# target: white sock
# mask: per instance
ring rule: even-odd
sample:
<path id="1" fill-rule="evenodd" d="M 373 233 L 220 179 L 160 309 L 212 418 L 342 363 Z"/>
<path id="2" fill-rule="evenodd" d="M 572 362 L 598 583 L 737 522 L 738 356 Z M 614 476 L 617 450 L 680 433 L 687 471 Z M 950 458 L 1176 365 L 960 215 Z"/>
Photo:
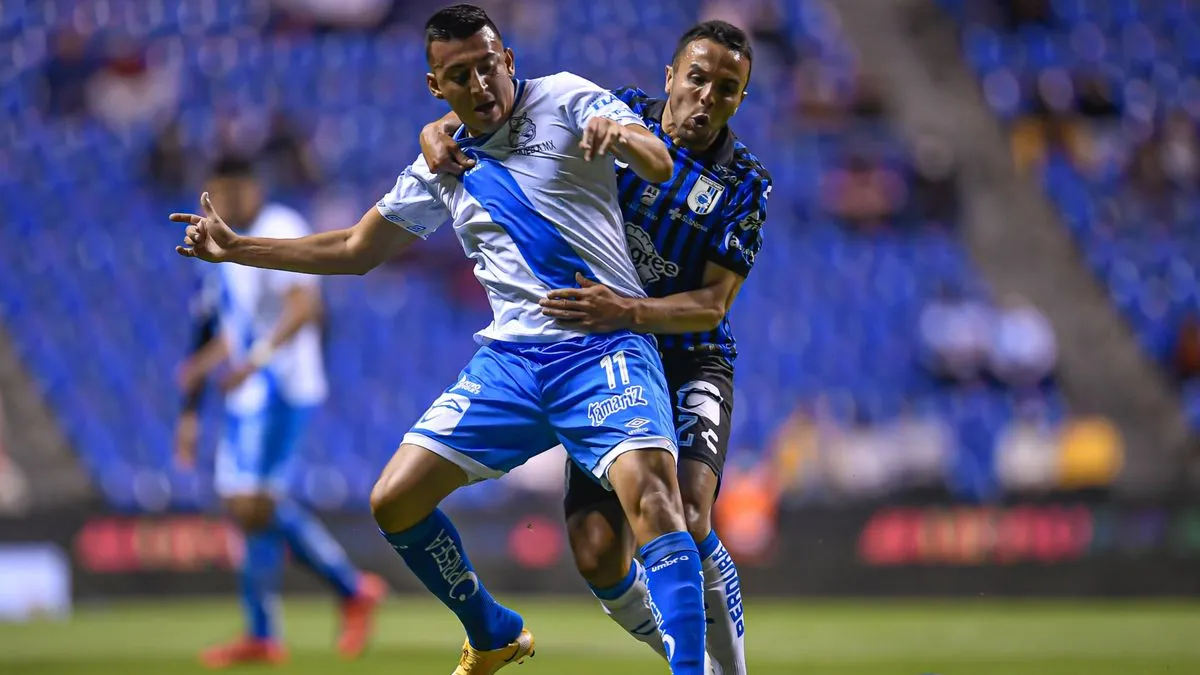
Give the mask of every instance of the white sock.
<path id="1" fill-rule="evenodd" d="M 739 574 L 730 555 L 713 530 L 704 541 L 699 543 L 699 549 L 702 556 L 706 611 L 708 621 L 707 642 L 707 651 L 716 675 L 747 675 L 744 640 L 745 627 Z"/>
<path id="2" fill-rule="evenodd" d="M 667 656 L 662 640 L 649 607 L 649 593 L 646 580 L 646 573 L 640 562 L 635 559 L 632 563 L 631 577 L 612 589 L 592 589 L 607 615 L 635 639 L 648 645 L 666 661 Z"/>

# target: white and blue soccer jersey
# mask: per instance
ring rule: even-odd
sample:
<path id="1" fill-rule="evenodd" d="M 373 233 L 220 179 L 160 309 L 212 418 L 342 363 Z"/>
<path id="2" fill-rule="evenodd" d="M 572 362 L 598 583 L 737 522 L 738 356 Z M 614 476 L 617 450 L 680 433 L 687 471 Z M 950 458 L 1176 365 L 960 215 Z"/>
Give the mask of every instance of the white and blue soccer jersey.
<path id="1" fill-rule="evenodd" d="M 217 455 L 216 488 L 222 495 L 284 488 L 304 423 L 328 394 L 318 326 L 310 324 L 301 328 L 292 339 L 277 349 L 267 365 L 225 397 L 226 426 Z M 318 277 L 289 272 L 236 265 L 220 265 L 219 332 L 229 347 L 231 364 L 243 364 L 254 342 L 270 336 L 280 321 L 288 294 L 295 288 L 315 288 Z M 249 236 L 275 238 L 298 238 L 311 232 L 302 216 L 285 205 L 266 205 L 245 233 Z"/>
<path id="2" fill-rule="evenodd" d="M 543 315 L 538 303 L 551 289 L 576 287 L 577 272 L 626 296 L 645 297 L 627 249 L 613 165 L 606 157 L 585 161 L 579 144 L 588 122 L 598 117 L 644 128 L 644 121 L 613 94 L 576 75 L 560 74 L 517 82 L 513 113 L 507 122 L 490 135 L 470 138 L 461 129 L 456 138 L 465 153 L 478 162 L 462 176 L 431 173 L 421 157 L 403 171 L 394 188 L 377 203 L 382 216 L 423 239 L 450 222 L 488 295 L 493 312 L 492 323 L 476 334 L 481 350 L 405 437 L 405 442 L 422 446 L 457 463 L 475 480 L 498 476 L 560 442 L 575 461 L 603 482 L 610 463 L 625 450 L 659 448 L 675 452 L 674 431 L 662 368 L 653 338 L 625 331 L 608 335 L 586 335 Z"/>
<path id="3" fill-rule="evenodd" d="M 422 157 L 402 172 L 394 188 L 377 203 L 382 215 L 419 237 L 426 238 L 445 223 L 450 222 L 468 257 L 474 261 L 476 277 L 485 288 L 493 311 L 493 323 L 476 335 L 482 341 L 549 342 L 582 334 L 557 325 L 539 311 L 538 303 L 550 289 L 574 287 L 576 271 L 627 296 L 645 296 L 625 243 L 623 220 L 617 198 L 616 177 L 610 160 L 584 161 L 579 145 L 583 129 L 596 116 L 627 125 L 645 126 L 644 121 L 613 94 L 584 79 L 566 72 L 518 82 L 512 117 L 496 133 L 469 139 L 461 129 L 455 140 L 478 164 L 463 176 L 433 175 Z"/>

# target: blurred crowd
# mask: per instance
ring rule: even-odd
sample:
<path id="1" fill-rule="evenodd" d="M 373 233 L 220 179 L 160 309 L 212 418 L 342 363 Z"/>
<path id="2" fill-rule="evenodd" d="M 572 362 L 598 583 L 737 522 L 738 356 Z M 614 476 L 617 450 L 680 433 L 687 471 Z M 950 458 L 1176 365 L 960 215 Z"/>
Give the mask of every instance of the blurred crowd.
<path id="1" fill-rule="evenodd" d="M 741 377 L 767 381 L 736 414 L 745 416 L 722 493 L 728 519 L 769 512 L 781 503 L 844 504 L 893 497 L 987 499 L 1057 490 L 1100 490 L 1121 470 L 1123 448 L 1116 430 L 1105 420 L 1067 415 L 1054 379 L 1061 347 L 1049 318 L 1025 297 L 994 294 L 968 270 L 961 251 L 951 249 L 935 267 L 924 255 L 951 248 L 961 209 L 957 159 L 945 140 L 929 133 L 901 144 L 888 127 L 886 102 L 842 35 L 836 12 L 823 0 L 702 0 L 663 4 L 674 22 L 723 18 L 749 29 L 756 49 L 751 98 L 733 124 L 753 148 L 768 148 L 777 182 L 758 289 L 743 291 L 742 306 L 775 304 L 779 311 L 769 319 L 739 318 L 739 330 L 769 333 L 780 358 L 762 366 L 748 353 Z M 127 142 L 138 163 L 136 184 L 158 203 L 190 203 L 210 159 L 231 150 L 258 158 L 278 197 L 301 205 L 319 230 L 352 223 L 416 151 L 415 129 L 436 109 L 429 101 L 394 101 L 386 72 L 357 73 L 352 64 L 411 52 L 430 6 L 408 0 L 259 0 L 236 4 L 232 33 L 213 35 L 217 0 L 182 4 L 180 35 L 136 29 L 157 24 L 171 2 L 56 2 L 71 14 L 45 20 L 44 41 L 14 51 L 14 58 L 38 64 L 35 113 L 52 125 L 103 125 L 106 137 L 122 143 L 150 128 L 149 142 Z M 1087 252 L 1102 237 L 1108 258 L 1097 257 L 1097 271 L 1121 304 L 1126 238 L 1189 227 L 1200 175 L 1200 84 L 1176 58 L 1155 58 L 1156 33 L 1138 20 L 1063 20 L 1062 10 L 1104 5 L 1083 0 L 944 1 L 962 19 L 964 56 L 979 70 L 984 97 L 1010 127 L 1013 157 L 1024 174 L 1046 182 L 1050 196 L 1076 194 L 1055 183 L 1064 162 L 1087 184 L 1076 202 L 1059 204 Z M 643 88 L 657 92 L 669 44 L 629 45 L 608 38 L 633 30 L 635 3 L 589 4 L 588 13 L 612 12 L 612 26 L 594 20 L 597 35 L 564 42 L 557 33 L 573 9 L 556 0 L 478 0 L 510 35 L 525 75 L 580 61 L 623 77 L 644 71 Z M 374 292 L 334 290 L 348 317 L 394 318 L 431 284 L 471 321 L 487 304 L 455 239 L 440 235 L 384 272 Z M 1200 391 L 1200 313 L 1192 295 L 1147 320 L 1145 345 L 1185 387 Z M 278 58 L 324 58 L 343 65 L 345 83 L 322 71 L 316 81 L 297 84 L 270 80 Z M 508 481 L 521 489 L 560 490 L 561 465 L 545 458 Z M 893 381 L 862 394 L 877 370 L 849 359 L 886 348 Z M 822 259 L 789 296 L 781 296 L 767 283 L 803 267 L 804 255 Z M 1148 301 L 1135 284 L 1122 307 L 1136 323 Z M 1118 48 L 1141 66 L 1116 72 L 1102 50 Z M 336 438 L 372 448 L 379 439 L 351 429 Z M 371 470 L 358 467 L 337 477 L 350 490 Z M 845 349 L 834 358 L 795 354 L 813 346 Z M 394 425 L 395 409 L 370 410 L 371 423 Z M 780 304 L 824 301 L 831 315 Z M 355 374 L 357 386 L 372 375 L 395 387 L 395 372 Z M 263 72 L 238 74 L 238 60 L 251 62 Z M 368 331 L 348 331 L 356 339 L 382 339 Z M 1165 274 L 1183 275 L 1183 267 L 1171 261 Z M 831 267 L 845 279 L 820 278 Z M 389 158 L 373 149 L 396 145 Z M 860 303 L 850 308 L 832 290 Z M 296 104 L 329 97 L 320 107 Z"/>
<path id="2" fill-rule="evenodd" d="M 1124 273 L 1141 279 L 1109 279 L 1114 296 L 1136 325 L 1143 335 L 1146 348 L 1180 384 L 1196 388 L 1195 326 L 1200 317 L 1200 301 L 1194 296 L 1194 255 L 1187 248 L 1194 243 L 1196 198 L 1200 193 L 1200 79 L 1196 16 L 1189 2 L 1091 2 L 1087 0 L 1013 0 L 1006 2 L 946 2 L 958 9 L 965 24 L 964 45 L 980 74 L 985 97 L 1010 126 L 1013 158 L 1020 172 L 1042 181 L 1076 231 L 1083 249 L 1095 251 L 1100 275 L 1107 275 L 1104 247 L 1116 247 L 1139 269 Z M 1182 285 L 1172 278 L 1145 292 L 1136 286 L 1155 286 L 1156 265 L 1166 262 L 1172 275 L 1187 275 Z M 1067 196 L 1074 181 L 1087 186 L 1091 204 L 1075 205 Z M 1144 260 L 1139 251 L 1155 244 L 1177 248 L 1176 255 L 1150 253 Z M 1158 297 L 1129 298 L 1127 293 Z"/>

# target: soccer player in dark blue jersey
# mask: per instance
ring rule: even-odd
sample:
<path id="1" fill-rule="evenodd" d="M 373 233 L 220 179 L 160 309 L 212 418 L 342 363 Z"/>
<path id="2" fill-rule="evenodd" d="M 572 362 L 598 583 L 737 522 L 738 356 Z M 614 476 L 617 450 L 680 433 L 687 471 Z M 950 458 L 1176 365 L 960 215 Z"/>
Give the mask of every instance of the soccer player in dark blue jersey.
<path id="1" fill-rule="evenodd" d="M 670 181 L 651 184 L 618 162 L 617 173 L 629 251 L 650 298 L 626 298 L 579 275 L 579 288 L 554 290 L 542 303 L 545 314 L 576 327 L 599 333 L 624 328 L 656 334 L 670 387 L 675 392 L 680 482 L 688 525 L 702 556 L 709 624 L 706 647 L 715 673 L 745 674 L 744 639 L 745 629 L 738 572 L 712 527 L 711 514 L 728 448 L 733 398 L 733 365 L 737 348 L 727 314 L 759 251 L 771 182 L 767 171 L 726 125 L 746 96 L 753 54 L 744 31 L 727 23 L 713 20 L 695 26 L 681 37 L 666 73 L 666 99 L 653 98 L 635 88 L 615 91 L 669 147 L 676 165 Z M 565 506 L 571 543 L 578 568 L 609 615 L 635 637 L 667 656 L 655 624 L 642 567 L 633 557 L 634 545 L 617 497 L 569 461 Z M 461 172 L 473 165 L 448 136 L 459 122 L 447 116 L 422 131 L 422 149 L 432 170 Z"/>

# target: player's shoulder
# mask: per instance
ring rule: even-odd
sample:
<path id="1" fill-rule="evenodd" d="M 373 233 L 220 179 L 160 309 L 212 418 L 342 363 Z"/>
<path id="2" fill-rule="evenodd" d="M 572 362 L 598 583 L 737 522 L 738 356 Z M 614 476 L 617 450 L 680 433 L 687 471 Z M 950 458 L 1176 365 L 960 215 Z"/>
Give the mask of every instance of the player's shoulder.
<path id="1" fill-rule="evenodd" d="M 739 139 L 735 136 L 733 140 L 733 151 L 729 166 L 730 172 L 738 178 L 740 188 L 763 192 L 768 191 L 772 183 L 771 175 L 760 159 Z"/>
<path id="2" fill-rule="evenodd" d="M 404 173 L 417 179 L 427 183 L 433 182 L 438 178 L 438 174 L 432 172 L 423 154 L 418 154 L 417 158 L 409 165 L 405 169 Z"/>
<path id="3" fill-rule="evenodd" d="M 311 228 L 307 220 L 300 212 L 289 206 L 279 203 L 272 202 L 264 206 L 255 225 L 255 229 L 260 236 L 276 238 L 294 238 L 304 236 L 311 233 Z"/>
<path id="4" fill-rule="evenodd" d="M 626 86 L 612 90 L 612 93 L 619 99 L 626 104 L 635 112 L 641 114 L 645 107 L 650 104 L 653 100 L 646 92 L 639 88 L 630 86 Z"/>
<path id="5" fill-rule="evenodd" d="M 525 99 L 531 103 L 543 99 L 559 100 L 583 92 L 606 91 L 591 80 L 567 71 L 561 71 L 556 73 L 524 81 L 525 93 Z"/>

